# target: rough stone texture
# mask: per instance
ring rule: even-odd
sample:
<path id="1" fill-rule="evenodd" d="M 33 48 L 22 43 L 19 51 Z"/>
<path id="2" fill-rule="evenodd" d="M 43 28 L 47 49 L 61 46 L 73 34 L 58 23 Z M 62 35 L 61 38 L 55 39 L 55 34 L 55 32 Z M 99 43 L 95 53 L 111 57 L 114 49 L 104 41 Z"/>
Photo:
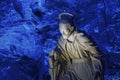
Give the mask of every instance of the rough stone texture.
<path id="1" fill-rule="evenodd" d="M 120 78 L 120 72 L 119 67 L 120 69 L 120 63 L 119 59 L 120 55 L 120 23 L 120 1 L 118 0 L 0 0 L 0 63 L 1 61 L 0 70 L 0 80 L 49 80 L 48 71 L 49 64 L 48 63 L 48 55 L 51 50 L 55 48 L 57 39 L 60 35 L 59 31 L 58 30 L 58 15 L 59 13 L 64 11 L 73 13 L 75 16 L 75 26 L 81 31 L 83 31 L 95 41 L 99 47 L 103 55 L 103 59 L 105 62 L 105 80 L 119 80 Z"/>

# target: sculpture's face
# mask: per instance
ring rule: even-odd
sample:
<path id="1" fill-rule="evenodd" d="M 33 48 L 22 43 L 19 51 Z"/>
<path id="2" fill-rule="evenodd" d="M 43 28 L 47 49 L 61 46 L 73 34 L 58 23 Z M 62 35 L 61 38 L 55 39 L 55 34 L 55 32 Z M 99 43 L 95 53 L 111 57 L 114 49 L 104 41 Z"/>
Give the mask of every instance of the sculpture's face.
<path id="1" fill-rule="evenodd" d="M 68 23 L 60 23 L 59 25 L 59 29 L 64 39 L 67 39 L 69 36 L 71 32 L 71 25 Z"/>

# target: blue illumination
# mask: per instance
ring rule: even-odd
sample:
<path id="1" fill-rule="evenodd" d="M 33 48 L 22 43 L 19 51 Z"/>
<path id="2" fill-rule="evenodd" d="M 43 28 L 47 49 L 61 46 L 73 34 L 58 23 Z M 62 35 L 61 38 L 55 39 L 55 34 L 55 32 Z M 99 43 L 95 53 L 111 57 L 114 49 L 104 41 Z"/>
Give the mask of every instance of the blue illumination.
<path id="1" fill-rule="evenodd" d="M 48 56 L 51 50 L 55 48 L 56 46 L 56 42 L 60 35 L 60 33 L 58 27 L 58 14 L 61 12 L 65 11 L 70 12 L 75 15 L 75 26 L 80 30 L 85 32 L 97 43 L 99 48 L 103 54 L 103 58 L 105 62 L 105 80 L 120 80 L 120 59 L 119 61 L 120 53 L 120 5 L 120 1 L 118 0 L 1 0 L 0 3 L 0 63 L 1 61 L 0 70 L 0 80 L 48 80 L 49 76 L 48 75 L 48 70 L 49 66 L 48 61 Z"/>

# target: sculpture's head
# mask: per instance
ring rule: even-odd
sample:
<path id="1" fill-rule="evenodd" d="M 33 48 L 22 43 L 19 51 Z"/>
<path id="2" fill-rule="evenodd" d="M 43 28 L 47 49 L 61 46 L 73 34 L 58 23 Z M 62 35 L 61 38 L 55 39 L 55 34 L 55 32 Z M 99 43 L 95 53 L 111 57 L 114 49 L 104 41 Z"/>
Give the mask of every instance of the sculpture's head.
<path id="1" fill-rule="evenodd" d="M 72 14 L 68 13 L 61 13 L 59 16 L 60 21 L 59 24 L 59 29 L 64 39 L 67 39 L 70 35 L 72 31 L 73 33 L 74 27 L 73 21 L 74 17 Z"/>

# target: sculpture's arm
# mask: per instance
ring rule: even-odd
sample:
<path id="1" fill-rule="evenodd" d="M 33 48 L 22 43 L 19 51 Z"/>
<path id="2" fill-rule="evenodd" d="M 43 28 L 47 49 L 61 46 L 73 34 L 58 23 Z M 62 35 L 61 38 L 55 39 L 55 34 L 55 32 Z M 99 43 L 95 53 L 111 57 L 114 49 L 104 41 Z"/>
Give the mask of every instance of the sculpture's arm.
<path id="1" fill-rule="evenodd" d="M 56 78 L 59 72 L 59 63 L 60 57 L 60 53 L 54 50 L 53 49 L 50 53 L 49 58 L 49 62 L 50 66 L 49 73 L 51 75 L 51 79 L 54 80 L 56 80 Z"/>
<path id="2" fill-rule="evenodd" d="M 101 55 L 99 50 L 98 50 L 97 46 L 95 46 L 94 47 L 93 42 L 89 41 L 91 40 L 85 36 L 81 35 L 83 36 L 79 36 L 79 38 L 78 38 L 80 42 L 80 43 L 83 47 L 83 49 L 91 53 L 90 56 L 93 64 L 93 68 L 98 71 L 96 72 L 98 73 L 99 71 L 99 76 L 100 80 L 104 80 L 103 77 L 104 79 L 103 73 L 104 75 L 104 69 L 103 71 L 104 67 L 103 69 L 103 63 L 101 59 L 101 56 L 103 55 Z"/>
<path id="3" fill-rule="evenodd" d="M 85 50 L 89 52 L 94 55 L 100 54 L 99 53 L 97 46 L 95 46 L 94 47 L 93 42 L 91 42 L 89 38 L 83 35 L 81 35 L 79 34 L 77 38 L 80 43 L 81 47 Z"/>

